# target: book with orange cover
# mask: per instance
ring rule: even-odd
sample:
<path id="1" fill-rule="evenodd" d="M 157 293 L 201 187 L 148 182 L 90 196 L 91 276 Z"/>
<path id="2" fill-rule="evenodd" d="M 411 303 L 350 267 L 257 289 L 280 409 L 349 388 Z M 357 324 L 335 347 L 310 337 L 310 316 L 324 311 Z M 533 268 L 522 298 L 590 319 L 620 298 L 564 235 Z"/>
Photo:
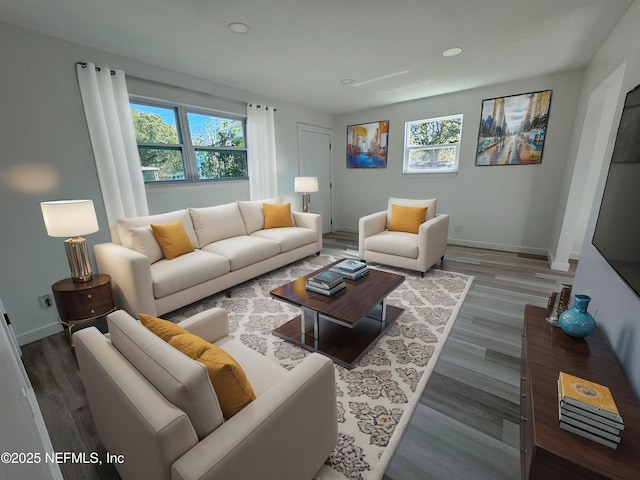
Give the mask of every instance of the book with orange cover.
<path id="1" fill-rule="evenodd" d="M 608 387 L 574 376 L 568 374 L 564 372 L 560 372 L 559 379 L 559 390 L 561 405 L 563 402 L 569 405 L 573 405 L 589 412 L 623 423 L 618 409 L 611 393 Z"/>

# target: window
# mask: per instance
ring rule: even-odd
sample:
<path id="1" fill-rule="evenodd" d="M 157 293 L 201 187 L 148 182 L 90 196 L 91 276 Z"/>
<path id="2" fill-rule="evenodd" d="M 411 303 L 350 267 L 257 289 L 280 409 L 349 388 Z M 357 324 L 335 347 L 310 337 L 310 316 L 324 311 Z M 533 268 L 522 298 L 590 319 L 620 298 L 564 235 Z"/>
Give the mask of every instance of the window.
<path id="1" fill-rule="evenodd" d="M 420 173 L 442 173 L 457 172 L 458 168 L 459 152 L 463 115 L 458 115 L 405 122 L 405 145 L 403 167 L 403 173 L 409 174 Z"/>
<path id="2" fill-rule="evenodd" d="M 138 149 L 145 183 L 180 181 L 192 182 L 225 179 L 244 179 L 248 178 L 244 118 L 218 114 L 214 112 L 189 108 L 184 106 L 142 101 L 133 98 L 130 103 Z"/>

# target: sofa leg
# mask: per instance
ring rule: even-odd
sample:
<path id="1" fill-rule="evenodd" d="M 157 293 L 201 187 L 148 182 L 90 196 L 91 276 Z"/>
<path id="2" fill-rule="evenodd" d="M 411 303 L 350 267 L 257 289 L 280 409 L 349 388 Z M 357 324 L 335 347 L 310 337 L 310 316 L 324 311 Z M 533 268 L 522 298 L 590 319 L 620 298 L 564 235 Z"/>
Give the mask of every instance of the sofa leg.
<path id="1" fill-rule="evenodd" d="M 316 251 L 316 256 L 320 256 L 321 252 L 319 250 L 317 253 Z"/>
<path id="2" fill-rule="evenodd" d="M 425 274 L 425 272 L 421 272 L 421 277 L 424 278 Z"/>
<path id="3" fill-rule="evenodd" d="M 225 291 L 225 295 L 227 298 L 231 298 L 232 295 L 231 294 L 232 291 L 231 288 L 230 288 Z"/>
<path id="4" fill-rule="evenodd" d="M 441 258 L 440 267 L 441 268 L 443 268 L 444 258 L 444 254 Z"/>

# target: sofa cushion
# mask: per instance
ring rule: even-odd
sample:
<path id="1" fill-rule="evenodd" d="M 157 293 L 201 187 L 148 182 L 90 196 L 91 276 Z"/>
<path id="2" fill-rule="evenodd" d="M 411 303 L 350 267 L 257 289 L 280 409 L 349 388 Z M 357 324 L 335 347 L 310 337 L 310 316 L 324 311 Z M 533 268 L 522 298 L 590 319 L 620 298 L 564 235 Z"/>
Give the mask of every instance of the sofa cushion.
<path id="1" fill-rule="evenodd" d="M 429 207 L 421 206 L 405 206 L 393 204 L 392 207 L 392 214 L 390 219 L 389 228 L 390 231 L 402 231 L 410 233 L 417 234 L 419 230 L 420 225 L 425 222 L 426 214 Z"/>
<path id="2" fill-rule="evenodd" d="M 190 208 L 189 210 L 200 248 L 217 241 L 228 238 L 247 234 L 242 216 L 239 208 L 236 202 L 232 203 L 202 208 Z"/>
<path id="3" fill-rule="evenodd" d="M 134 249 L 131 236 L 130 229 L 153 224 L 163 224 L 172 223 L 179 220 L 182 222 L 186 232 L 189 237 L 194 248 L 198 248 L 198 243 L 197 239 L 188 210 L 184 209 L 161 214 L 132 218 L 118 219 L 116 227 L 121 244 L 127 248 Z"/>
<path id="4" fill-rule="evenodd" d="M 186 413 L 190 420 L 198 437 L 202 439 L 224 422 L 223 414 L 205 367 L 181 353 L 150 331 L 124 311 L 120 310 L 107 316 L 111 343 L 116 349 L 168 400 Z"/>
<path id="5" fill-rule="evenodd" d="M 280 249 L 279 244 L 271 240 L 254 236 L 243 235 L 241 236 L 218 241 L 202 248 L 203 252 L 208 252 L 223 256 L 229 260 L 231 272 L 237 270 L 275 256 L 280 253 Z"/>
<path id="6" fill-rule="evenodd" d="M 268 239 L 278 243 L 281 253 L 287 252 L 306 245 L 313 243 L 317 241 L 317 233 L 314 229 L 295 227 L 288 227 L 286 228 L 275 228 L 257 231 L 251 235 L 267 239 Z"/>
<path id="7" fill-rule="evenodd" d="M 389 224 L 392 214 L 392 206 L 393 204 L 405 206 L 424 206 L 428 207 L 426 215 L 426 220 L 430 220 L 432 218 L 436 215 L 436 211 L 437 199 L 429 199 L 423 200 L 409 199 L 390 197 L 388 201 L 387 213 L 387 217 L 386 228 L 389 228 Z"/>
<path id="8" fill-rule="evenodd" d="M 151 228 L 154 236 L 159 244 L 164 256 L 167 260 L 171 260 L 181 255 L 194 251 L 194 248 L 189 239 L 181 220 L 167 224 L 151 224 Z"/>
<path id="9" fill-rule="evenodd" d="M 164 256 L 162 250 L 154 235 L 150 226 L 148 225 L 140 227 L 129 228 L 132 244 L 132 248 L 138 252 L 147 255 L 151 264 L 165 257 Z"/>
<path id="10" fill-rule="evenodd" d="M 172 260 L 163 259 L 151 265 L 151 276 L 155 298 L 161 298 L 228 273 L 230 269 L 230 264 L 228 259 L 218 255 L 214 255 L 200 250 L 196 250 L 190 253 L 180 256 Z"/>
<path id="11" fill-rule="evenodd" d="M 195 335 L 188 333 L 173 337 L 169 340 L 169 344 L 187 356 L 203 364 L 207 368 L 208 374 L 215 391 L 225 419 L 230 418 L 257 398 L 241 366 L 229 354 L 219 347 L 210 343 Z"/>
<path id="12" fill-rule="evenodd" d="M 167 342 L 175 336 L 190 333 L 189 331 L 173 322 L 155 317 L 151 315 L 143 313 L 139 313 L 140 322 L 153 333 L 158 336 L 163 340 Z"/>
<path id="13" fill-rule="evenodd" d="M 264 228 L 264 220 L 263 203 L 276 204 L 282 203 L 277 197 L 273 199 L 269 199 L 258 201 L 239 201 L 237 202 L 243 218 L 247 234 L 251 234 Z"/>
<path id="14" fill-rule="evenodd" d="M 365 250 L 414 259 L 418 258 L 418 235 L 404 232 L 389 231 L 385 231 L 364 239 L 364 244 Z"/>
<path id="15" fill-rule="evenodd" d="M 263 203 L 264 219 L 264 228 L 266 229 L 288 227 L 293 227 L 294 225 L 291 216 L 291 203 L 275 204 Z"/>

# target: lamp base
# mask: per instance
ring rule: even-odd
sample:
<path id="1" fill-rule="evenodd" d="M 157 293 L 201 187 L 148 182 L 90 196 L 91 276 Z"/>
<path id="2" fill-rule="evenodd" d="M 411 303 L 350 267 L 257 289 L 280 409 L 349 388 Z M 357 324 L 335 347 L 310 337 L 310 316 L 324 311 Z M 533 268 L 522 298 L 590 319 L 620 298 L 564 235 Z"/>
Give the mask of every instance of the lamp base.
<path id="1" fill-rule="evenodd" d="M 303 193 L 302 198 L 302 204 L 303 212 L 306 213 L 310 213 L 310 193 Z"/>
<path id="2" fill-rule="evenodd" d="M 65 248 L 73 282 L 82 283 L 90 281 L 92 278 L 92 271 L 87 244 L 85 239 L 81 237 L 73 237 L 65 240 Z"/>

